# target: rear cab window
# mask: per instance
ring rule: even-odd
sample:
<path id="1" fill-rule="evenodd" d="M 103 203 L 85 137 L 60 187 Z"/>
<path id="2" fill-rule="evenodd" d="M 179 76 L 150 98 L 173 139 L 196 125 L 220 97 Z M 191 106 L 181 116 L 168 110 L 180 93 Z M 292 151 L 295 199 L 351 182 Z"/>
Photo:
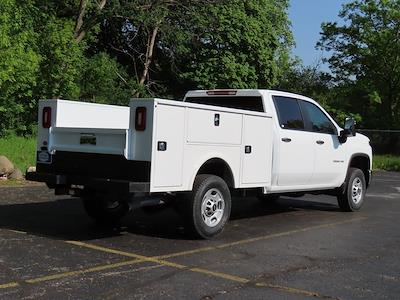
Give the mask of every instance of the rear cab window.
<path id="1" fill-rule="evenodd" d="M 184 102 L 200 104 L 230 108 L 245 110 L 260 112 L 264 112 L 263 100 L 261 96 L 207 96 L 203 97 L 187 97 Z"/>

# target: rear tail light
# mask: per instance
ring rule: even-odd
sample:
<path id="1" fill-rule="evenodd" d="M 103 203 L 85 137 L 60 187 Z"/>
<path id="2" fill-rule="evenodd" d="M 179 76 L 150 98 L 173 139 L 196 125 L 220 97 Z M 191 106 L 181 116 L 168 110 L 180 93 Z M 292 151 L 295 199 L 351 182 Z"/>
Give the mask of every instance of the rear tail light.
<path id="1" fill-rule="evenodd" d="M 137 107 L 136 110 L 135 123 L 135 127 L 136 131 L 144 131 L 146 128 L 146 107 Z"/>
<path id="2" fill-rule="evenodd" d="M 42 117 L 42 124 L 43 128 L 50 128 L 51 126 L 51 107 L 45 107 L 43 108 Z"/>

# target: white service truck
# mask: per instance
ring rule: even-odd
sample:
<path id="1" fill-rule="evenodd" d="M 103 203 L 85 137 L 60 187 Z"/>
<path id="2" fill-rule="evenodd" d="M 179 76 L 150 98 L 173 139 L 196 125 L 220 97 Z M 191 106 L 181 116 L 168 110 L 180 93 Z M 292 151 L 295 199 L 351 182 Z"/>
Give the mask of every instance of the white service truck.
<path id="1" fill-rule="evenodd" d="M 171 201 L 175 198 L 179 209 L 188 220 L 188 226 L 200 237 L 209 238 L 221 232 L 230 215 L 231 207 L 231 193 L 242 190 L 256 193 L 260 199 L 271 201 L 282 195 L 297 196 L 307 193 L 322 193 L 336 196 L 341 209 L 345 211 L 358 211 L 363 203 L 366 190 L 371 180 L 372 150 L 368 138 L 355 132 L 355 122 L 350 117 L 342 129 L 321 106 L 310 98 L 286 92 L 267 90 L 201 90 L 188 92 L 183 101 L 157 99 L 132 99 L 128 107 L 115 106 L 62 100 L 42 100 L 39 104 L 39 116 L 36 172 L 27 173 L 27 179 L 44 182 L 58 194 L 71 194 L 81 197 L 88 215 L 99 221 L 105 222 L 118 220 L 133 207 Z"/>

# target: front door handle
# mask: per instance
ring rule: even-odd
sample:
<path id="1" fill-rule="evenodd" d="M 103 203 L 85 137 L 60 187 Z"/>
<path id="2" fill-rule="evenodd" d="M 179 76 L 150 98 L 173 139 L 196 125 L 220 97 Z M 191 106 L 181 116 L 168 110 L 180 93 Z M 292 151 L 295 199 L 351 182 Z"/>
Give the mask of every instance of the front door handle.
<path id="1" fill-rule="evenodd" d="M 282 138 L 282 141 L 287 143 L 293 141 L 289 138 Z"/>
<path id="2" fill-rule="evenodd" d="M 315 142 L 319 145 L 323 145 L 325 142 L 321 140 L 319 140 Z"/>

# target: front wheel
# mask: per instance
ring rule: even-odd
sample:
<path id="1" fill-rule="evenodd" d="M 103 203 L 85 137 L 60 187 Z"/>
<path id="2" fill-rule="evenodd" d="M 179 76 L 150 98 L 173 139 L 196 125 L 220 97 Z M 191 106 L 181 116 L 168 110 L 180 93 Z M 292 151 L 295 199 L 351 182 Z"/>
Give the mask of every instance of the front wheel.
<path id="1" fill-rule="evenodd" d="M 224 180 L 218 176 L 201 174 L 197 176 L 195 180 L 192 192 L 188 199 L 184 199 L 187 201 L 187 215 L 189 218 L 189 225 L 194 233 L 201 238 L 208 239 L 213 237 L 221 233 L 230 216 L 231 208 L 231 195 L 228 187 Z"/>
<path id="2" fill-rule="evenodd" d="M 128 213 L 129 209 L 128 201 L 124 201 L 120 195 L 114 194 L 104 193 L 106 194 L 92 192 L 90 193 L 85 193 L 82 199 L 84 208 L 88 215 L 99 223 L 104 224 L 111 224 L 116 222 Z"/>
<path id="3" fill-rule="evenodd" d="M 351 212 L 360 210 L 364 202 L 365 195 L 366 191 L 366 182 L 364 174 L 361 169 L 355 168 L 350 168 L 348 172 L 346 180 L 345 189 L 343 193 L 339 194 L 337 198 L 340 209 L 343 211 Z"/>

